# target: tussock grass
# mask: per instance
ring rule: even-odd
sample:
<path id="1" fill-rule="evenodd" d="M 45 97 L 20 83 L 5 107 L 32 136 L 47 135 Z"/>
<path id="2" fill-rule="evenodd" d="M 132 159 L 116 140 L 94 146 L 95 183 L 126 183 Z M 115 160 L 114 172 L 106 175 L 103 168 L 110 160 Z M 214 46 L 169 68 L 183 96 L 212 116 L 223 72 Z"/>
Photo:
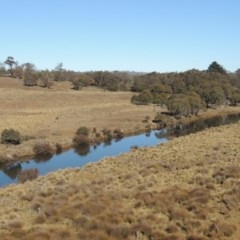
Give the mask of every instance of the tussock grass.
<path id="1" fill-rule="evenodd" d="M 0 191 L 0 231 L 1 239 L 74 239 L 102 239 L 106 240 L 127 239 L 190 239 L 194 240 L 211 239 L 237 239 L 240 234 L 239 223 L 240 218 L 239 209 L 240 194 L 239 163 L 240 152 L 239 148 L 240 140 L 238 133 L 240 129 L 240 123 L 234 125 L 211 129 L 184 137 L 176 138 L 162 145 L 153 148 L 135 149 L 129 153 L 113 158 L 106 158 L 99 163 L 89 164 L 81 169 L 68 169 L 55 172 L 20 185 L 4 187 Z M 219 176 L 223 178 L 221 184 L 216 180 Z M 229 148 L 234 150 L 229 152 Z M 228 155 L 224 154 L 228 150 Z M 14 223 L 17 219 L 18 224 Z"/>

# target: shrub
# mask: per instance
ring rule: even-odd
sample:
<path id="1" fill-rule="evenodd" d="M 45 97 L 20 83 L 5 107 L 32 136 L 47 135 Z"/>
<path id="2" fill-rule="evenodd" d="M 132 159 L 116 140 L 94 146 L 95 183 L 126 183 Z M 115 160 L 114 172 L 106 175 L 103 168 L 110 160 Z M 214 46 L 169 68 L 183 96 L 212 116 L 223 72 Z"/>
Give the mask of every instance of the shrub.
<path id="1" fill-rule="evenodd" d="M 89 136 L 89 134 L 90 130 L 86 127 L 82 127 L 84 126 L 80 127 L 79 127 L 76 133 L 76 134 L 80 135 Z"/>
<path id="2" fill-rule="evenodd" d="M 73 143 L 76 145 L 88 145 L 89 143 L 89 137 L 85 135 L 82 134 L 78 135 L 76 134 L 73 139 Z"/>
<path id="3" fill-rule="evenodd" d="M 133 104 L 146 105 L 153 102 L 153 97 L 152 93 L 148 90 L 145 90 L 138 95 L 134 95 L 131 99 L 131 101 Z"/>
<path id="4" fill-rule="evenodd" d="M 16 145 L 21 143 L 22 141 L 21 136 L 19 132 L 13 129 L 7 129 L 3 130 L 3 131 L 1 135 L 1 142 L 3 143 L 10 144 L 14 144 Z"/>
<path id="5" fill-rule="evenodd" d="M 47 142 L 39 142 L 35 144 L 33 148 L 33 152 L 34 151 L 36 155 L 51 155 L 52 153 L 53 152 L 51 147 L 49 143 Z"/>
<path id="6" fill-rule="evenodd" d="M 37 178 L 39 173 L 38 169 L 36 168 L 32 168 L 34 169 L 30 169 L 24 170 L 18 174 L 18 181 L 19 183 L 23 183 L 27 181 L 28 180 L 32 180 Z"/>
<path id="7" fill-rule="evenodd" d="M 118 139 L 120 139 L 124 137 L 124 134 L 122 130 L 120 129 L 116 129 L 112 132 L 114 133 L 114 137 Z"/>
<path id="8" fill-rule="evenodd" d="M 62 152 L 62 145 L 60 143 L 56 143 L 55 145 L 56 149 L 56 153 L 58 154 Z"/>
<path id="9" fill-rule="evenodd" d="M 107 142 L 111 142 L 111 141 L 113 137 L 110 129 L 103 128 L 105 129 L 102 130 L 104 137 L 104 141 Z"/>

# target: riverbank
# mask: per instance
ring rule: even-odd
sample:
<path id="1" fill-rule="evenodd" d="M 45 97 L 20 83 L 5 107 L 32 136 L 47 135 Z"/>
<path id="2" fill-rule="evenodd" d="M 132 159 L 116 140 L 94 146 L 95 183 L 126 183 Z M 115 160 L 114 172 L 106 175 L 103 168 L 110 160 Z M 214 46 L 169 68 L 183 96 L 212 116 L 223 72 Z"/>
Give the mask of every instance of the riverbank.
<path id="1" fill-rule="evenodd" d="M 101 134 L 103 129 L 122 129 L 126 135 L 136 132 L 142 132 L 149 123 L 145 121 L 146 118 L 153 119 L 156 113 L 153 106 L 136 106 L 130 103 L 133 93 L 129 92 L 111 92 L 93 87 L 84 88 L 80 91 L 73 90 L 70 82 L 55 82 L 54 86 L 50 89 L 38 87 L 25 87 L 21 80 L 6 78 L 0 78 L 0 94 L 1 108 L 0 113 L 1 117 L 0 126 L 0 133 L 5 129 L 13 128 L 18 131 L 28 141 L 24 141 L 21 145 L 15 146 L 0 144 L 0 157 L 1 161 L 12 161 L 18 158 L 26 158 L 30 157 L 34 154 L 33 147 L 37 142 L 48 142 L 54 150 L 57 143 L 64 149 L 71 147 L 73 138 L 75 133 L 79 127 L 85 126 Z"/>
<path id="2" fill-rule="evenodd" d="M 175 138 L 173 140 L 155 147 L 134 149 L 129 153 L 112 158 L 106 158 L 97 163 L 87 165 L 81 169 L 68 169 L 52 173 L 38 178 L 31 182 L 0 188 L 0 231 L 1 239 L 100 239 L 175 239 L 179 240 L 188 239 L 237 239 L 240 234 L 240 214 L 239 210 L 240 190 L 240 165 L 239 161 L 240 153 L 239 144 L 240 123 L 236 123 L 209 129 L 183 137 Z"/>
<path id="3" fill-rule="evenodd" d="M 92 87 L 84 88 L 80 91 L 74 91 L 70 82 L 56 82 L 52 88 L 48 89 L 37 87 L 25 87 L 20 80 L 8 78 L 0 78 L 0 94 L 1 108 L 0 113 L 1 117 L 0 126 L 0 133 L 5 129 L 13 128 L 21 133 L 25 140 L 21 145 L 10 145 L 0 144 L 0 162 L 12 162 L 31 158 L 35 154 L 33 148 L 37 143 L 48 142 L 55 153 L 57 147 L 61 147 L 62 150 L 66 150 L 72 147 L 72 140 L 77 129 L 82 126 L 87 127 L 92 130 L 92 142 L 104 140 L 103 130 L 110 129 L 112 133 L 116 129 L 122 132 L 124 136 L 142 133 L 150 129 L 154 129 L 158 126 L 152 122 L 157 112 L 166 112 L 166 108 L 153 106 L 154 105 L 138 106 L 129 103 L 133 93 L 129 92 L 112 92 L 106 91 Z M 221 107 L 218 109 L 213 109 L 201 112 L 198 117 L 194 116 L 180 120 L 177 122 L 188 123 L 201 119 L 221 115 L 240 112 L 240 107 Z M 178 124 L 175 119 L 172 124 Z M 97 134 L 101 138 L 96 138 Z"/>

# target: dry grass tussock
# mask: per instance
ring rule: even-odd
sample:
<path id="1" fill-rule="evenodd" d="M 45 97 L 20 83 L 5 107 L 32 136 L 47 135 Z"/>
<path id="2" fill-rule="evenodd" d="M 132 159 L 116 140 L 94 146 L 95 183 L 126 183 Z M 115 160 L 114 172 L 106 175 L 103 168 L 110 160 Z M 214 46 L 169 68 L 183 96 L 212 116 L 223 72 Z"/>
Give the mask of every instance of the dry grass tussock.
<path id="1" fill-rule="evenodd" d="M 61 170 L 22 184 L 5 187 L 0 190 L 0 234 L 2 239 L 102 239 L 106 240 L 123 239 L 175 239 L 179 240 L 236 239 L 240 236 L 240 177 L 239 173 L 240 141 L 239 135 L 240 129 L 240 123 L 211 129 L 184 137 L 177 138 L 156 147 L 134 149 L 129 153 L 113 158 L 106 158 L 97 163 L 87 165 L 83 168 Z"/>

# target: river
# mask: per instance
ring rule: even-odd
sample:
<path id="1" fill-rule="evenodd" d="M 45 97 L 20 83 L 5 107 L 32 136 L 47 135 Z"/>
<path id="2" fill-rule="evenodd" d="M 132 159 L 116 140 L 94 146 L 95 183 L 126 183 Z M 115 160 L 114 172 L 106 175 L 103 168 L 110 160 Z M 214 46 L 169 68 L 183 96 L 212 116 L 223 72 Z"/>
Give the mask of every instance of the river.
<path id="1" fill-rule="evenodd" d="M 50 156 L 43 156 L 24 162 L 15 162 L 14 164 L 8 165 L 4 164 L 0 165 L 0 187 L 10 184 L 17 183 L 17 176 L 21 171 L 32 168 L 37 168 L 39 171 L 39 175 L 43 175 L 56 170 L 73 167 L 81 167 L 88 163 L 98 161 L 105 157 L 115 156 L 124 153 L 129 152 L 132 147 L 144 147 L 153 146 L 167 142 L 169 136 L 173 136 L 177 137 L 182 135 L 186 135 L 192 133 L 208 128 L 228 124 L 234 123 L 240 120 L 240 113 L 233 113 L 226 115 L 213 117 L 206 119 L 201 119 L 186 125 L 180 124 L 171 128 L 162 130 L 148 132 L 148 133 L 125 137 L 119 140 L 113 140 L 109 143 L 104 143 L 94 146 L 87 146 L 80 148 L 71 150 Z"/>

